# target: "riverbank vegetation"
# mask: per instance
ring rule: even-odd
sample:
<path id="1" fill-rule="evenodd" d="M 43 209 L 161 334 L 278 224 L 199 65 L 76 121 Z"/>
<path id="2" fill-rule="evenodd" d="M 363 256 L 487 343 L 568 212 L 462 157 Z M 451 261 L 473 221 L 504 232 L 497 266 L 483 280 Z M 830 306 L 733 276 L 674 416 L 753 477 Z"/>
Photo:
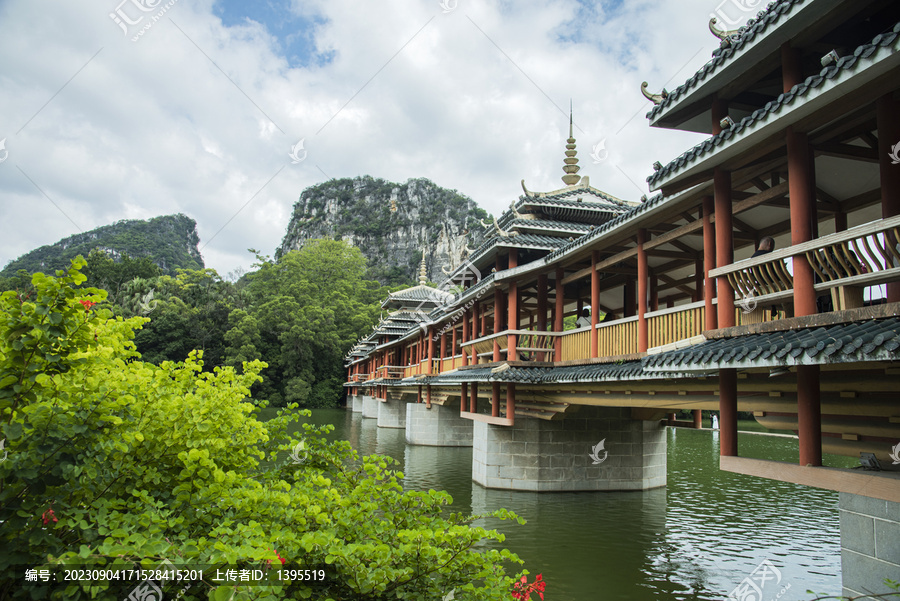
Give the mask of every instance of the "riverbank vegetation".
<path id="1" fill-rule="evenodd" d="M 305 423 L 299 437 L 286 435 L 295 410 L 262 423 L 249 396 L 268 366 L 248 352 L 239 369 L 226 363 L 208 371 L 203 351 L 190 351 L 184 361 L 143 362 L 135 346 L 135 333 L 148 324 L 147 317 L 115 315 L 105 290 L 84 287 L 84 260 L 76 259 L 69 270 L 54 277 L 35 273 L 27 290 L 0 293 L 0 417 L 5 456 L 0 465 L 0 599 L 159 599 L 145 594 L 153 586 L 184 599 L 473 599 L 508 599 L 515 581 L 502 568 L 519 560 L 507 551 L 477 549 L 483 540 L 503 540 L 502 534 L 472 526 L 473 517 L 443 512 L 450 496 L 442 492 L 403 492 L 399 474 L 383 456 L 358 458 L 347 442 L 326 442 L 324 430 Z M 361 314 L 372 291 L 358 279 L 341 286 L 343 259 L 300 255 L 283 265 L 267 264 L 247 287 L 250 298 L 265 287 L 270 303 L 249 304 L 237 320 L 279 325 L 282 333 L 307 324 L 315 332 L 340 322 L 328 344 L 337 344 L 365 322 Z M 217 569 L 255 570 L 272 575 L 279 569 L 314 570 L 319 577 L 259 584 L 213 581 Z M 204 570 L 202 579 L 166 581 L 108 578 L 136 568 L 171 569 Z M 217 282 L 201 271 L 166 282 L 174 289 L 213 299 Z M 350 301 L 349 313 L 312 303 L 291 305 L 293 298 Z M 55 581 L 26 580 L 26 570 L 50 574 Z M 240 348 L 231 336 L 222 353 L 255 344 L 251 335 Z M 308 279 L 293 283 L 291 269 L 310 270 Z M 195 306 L 172 294 L 159 304 Z M 502 509 L 491 515 L 508 520 L 516 516 Z M 277 462 L 278 451 L 289 451 L 289 460 Z M 313 283 L 328 282 L 328 292 Z M 77 569 L 108 572 L 66 572 Z"/>
<path id="2" fill-rule="evenodd" d="M 255 270 L 225 280 L 214 269 L 180 270 L 174 275 L 166 275 L 147 258 L 132 259 L 126 255 L 115 261 L 100 250 L 91 253 L 82 272 L 87 278 L 81 286 L 104 289 L 107 294 L 100 304 L 122 318 L 147 317 L 133 339 L 143 361 L 159 365 L 166 361 L 185 361 L 193 350 L 203 351 L 203 371 L 212 373 L 217 367 L 231 367 L 240 374 L 245 362 L 257 360 L 267 363 L 261 373 L 263 379 L 250 385 L 254 398 L 266 399 L 270 406 L 283 407 L 292 402 L 308 408 L 333 407 L 340 402 L 345 374 L 342 358 L 359 337 L 369 332 L 380 316 L 380 303 L 391 290 L 370 279 L 360 250 L 344 242 L 329 240 L 311 240 L 302 249 L 287 253 L 276 262 L 255 252 Z M 31 275 L 21 271 L 16 276 L 0 279 L 0 290 L 14 290 L 27 295 L 31 289 Z"/>

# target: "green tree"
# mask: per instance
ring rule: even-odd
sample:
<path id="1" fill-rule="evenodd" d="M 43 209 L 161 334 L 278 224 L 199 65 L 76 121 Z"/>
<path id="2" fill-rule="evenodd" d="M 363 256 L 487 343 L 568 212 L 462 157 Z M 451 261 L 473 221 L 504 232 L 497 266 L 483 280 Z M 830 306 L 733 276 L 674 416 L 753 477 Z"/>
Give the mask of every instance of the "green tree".
<path id="1" fill-rule="evenodd" d="M 298 439 L 286 435 L 288 424 L 298 416 L 284 413 L 269 422 L 258 421 L 246 395 L 265 364 L 256 361 L 243 364 L 241 374 L 229 366 L 203 373 L 201 352 L 193 352 L 185 362 L 164 362 L 159 366 L 140 361 L 131 338 L 146 317 L 118 318 L 102 305 L 106 291 L 81 288 L 83 260 L 77 259 L 67 273 L 33 275 L 34 297 L 28 300 L 15 292 L 0 293 L 0 416 L 8 457 L 0 465 L 0 599 L 123 599 L 135 586 L 135 581 L 92 579 L 47 584 L 24 581 L 24 568 L 91 568 L 158 567 L 164 559 L 180 567 L 206 565 L 203 579 L 182 590 L 184 599 L 331 599 L 337 601 L 440 599 L 453 589 L 457 599 L 508 600 L 513 580 L 504 573 L 503 562 L 519 560 L 507 551 L 475 550 L 486 540 L 503 540 L 501 534 L 472 526 L 473 517 L 444 512 L 450 496 L 441 492 L 403 492 L 399 474 L 383 456 L 357 457 L 346 442 L 327 442 L 327 430 L 304 424 Z M 261 586 L 214 582 L 215 567 L 268 569 L 284 557 L 285 568 L 321 570 L 325 581 L 291 580 Z M 278 460 L 290 448 L 299 463 Z M 491 514 L 499 518 L 515 517 L 503 510 Z"/>
<path id="2" fill-rule="evenodd" d="M 271 383 L 254 390 L 275 404 L 294 402 L 310 407 L 335 406 L 342 394 L 341 384 L 344 380 L 343 357 L 357 339 L 378 321 L 381 300 L 388 292 L 376 282 L 366 279 L 365 259 L 358 249 L 342 241 L 316 240 L 306 243 L 302 249 L 288 253 L 275 262 L 257 254 L 259 270 L 246 276 L 251 308 L 229 318 L 236 330 L 225 335 L 226 345 L 225 354 L 232 366 L 254 351 L 270 365 L 265 378 Z"/>

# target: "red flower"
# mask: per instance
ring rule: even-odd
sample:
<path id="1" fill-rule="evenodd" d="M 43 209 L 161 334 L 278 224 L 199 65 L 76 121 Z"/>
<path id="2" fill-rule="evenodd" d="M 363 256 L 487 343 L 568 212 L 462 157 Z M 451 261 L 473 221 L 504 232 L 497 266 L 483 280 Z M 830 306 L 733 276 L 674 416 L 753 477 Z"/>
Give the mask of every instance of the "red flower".
<path id="1" fill-rule="evenodd" d="M 85 300 L 80 300 L 79 303 L 83 305 L 85 309 L 86 312 L 89 312 L 90 308 L 97 303 L 94 302 Z"/>
<path id="2" fill-rule="evenodd" d="M 59 521 L 58 520 L 55 515 L 51 505 L 48 510 L 47 510 L 41 515 L 44 525 L 48 525 L 51 520 L 55 523 Z"/>

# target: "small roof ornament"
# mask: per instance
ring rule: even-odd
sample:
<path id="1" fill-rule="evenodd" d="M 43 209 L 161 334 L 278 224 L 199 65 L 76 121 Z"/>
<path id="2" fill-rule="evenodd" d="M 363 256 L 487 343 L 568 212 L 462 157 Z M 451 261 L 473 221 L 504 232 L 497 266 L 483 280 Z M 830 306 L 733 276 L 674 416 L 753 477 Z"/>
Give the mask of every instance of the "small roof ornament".
<path id="1" fill-rule="evenodd" d="M 712 17 L 709 22 L 709 29 L 711 33 L 721 41 L 726 43 L 726 45 L 730 44 L 740 33 L 741 29 L 730 30 L 720 29 L 716 27 L 717 21 L 717 17 Z"/>
<path id="2" fill-rule="evenodd" d="M 644 96 L 651 101 L 654 105 L 658 105 L 667 98 L 669 94 L 667 90 L 663 88 L 660 94 L 656 94 L 648 92 L 648 82 L 644 81 L 641 85 L 641 91 Z"/>
<path id="3" fill-rule="evenodd" d="M 562 177 L 562 181 L 568 186 L 572 186 L 577 185 L 581 178 L 577 174 L 580 168 L 577 164 L 578 163 L 575 139 L 573 136 L 573 123 L 572 106 L 570 100 L 570 120 L 569 137 L 567 140 L 563 170 L 567 174 Z"/>

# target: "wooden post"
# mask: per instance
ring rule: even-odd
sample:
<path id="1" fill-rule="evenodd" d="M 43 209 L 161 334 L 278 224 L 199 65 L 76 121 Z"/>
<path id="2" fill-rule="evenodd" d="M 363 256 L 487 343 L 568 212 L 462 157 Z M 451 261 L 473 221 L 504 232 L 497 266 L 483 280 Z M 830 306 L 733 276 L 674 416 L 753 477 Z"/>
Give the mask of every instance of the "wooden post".
<path id="1" fill-rule="evenodd" d="M 599 334 L 597 327 L 599 320 L 598 316 L 599 312 L 599 295 L 600 291 L 599 282 L 599 273 L 596 268 L 597 263 L 599 259 L 599 252 L 593 250 L 591 258 L 591 318 L 590 347 L 591 357 L 595 358 L 599 356 Z"/>
<path id="2" fill-rule="evenodd" d="M 426 333 L 428 337 L 427 343 L 428 347 L 428 358 L 426 368 L 426 373 L 431 375 L 433 371 L 432 367 L 433 365 L 434 351 L 434 338 L 432 328 L 429 327 Z"/>
<path id="3" fill-rule="evenodd" d="M 441 367 L 443 370 L 443 364 L 446 357 L 446 332 L 442 331 L 440 335 L 440 342 L 439 340 L 440 352 Z"/>
<path id="4" fill-rule="evenodd" d="M 693 425 L 696 430 L 702 428 L 702 411 L 696 408 L 693 412 Z"/>
<path id="5" fill-rule="evenodd" d="M 507 330 L 518 330 L 518 319 L 519 315 L 518 302 L 518 293 L 516 281 L 509 281 L 507 308 Z M 512 361 L 518 360 L 518 353 L 516 349 L 516 335 L 511 333 L 507 335 L 507 360 Z"/>
<path id="6" fill-rule="evenodd" d="M 480 302 L 476 300 L 473 306 L 473 326 L 471 339 L 474 340 L 483 335 L 483 322 L 479 323 L 480 319 L 479 314 L 481 310 Z M 478 362 L 477 355 L 477 350 L 473 344 L 471 350 L 471 364 L 475 366 Z M 479 330 L 479 325 L 481 325 L 482 330 Z"/>
<path id="7" fill-rule="evenodd" d="M 553 331 L 558 332 L 562 332 L 564 327 L 564 289 L 562 281 L 564 276 L 563 268 L 557 267 L 555 274 L 555 305 Z M 558 362 L 562 360 L 561 350 L 562 344 L 561 337 L 555 337 L 554 361 Z"/>
<path id="8" fill-rule="evenodd" d="M 468 397 L 468 386 L 465 382 L 461 384 L 460 409 L 460 414 L 464 413 L 466 408 Z"/>
<path id="9" fill-rule="evenodd" d="M 469 332 L 469 323 L 467 317 L 467 311 L 464 311 L 462 318 L 462 343 L 464 344 L 470 341 Z M 462 366 L 467 366 L 467 354 L 463 346 L 462 353 Z"/>
<path id="10" fill-rule="evenodd" d="M 794 86 L 802 82 L 802 64 L 800 50 L 796 48 L 791 47 L 790 41 L 782 43 L 781 50 L 783 92 L 786 93 L 791 90 Z"/>
<path id="11" fill-rule="evenodd" d="M 792 245 L 796 245 L 813 239 L 812 222 L 815 218 L 815 200 L 810 192 L 812 188 L 812 175 L 808 139 L 805 133 L 794 131 L 792 127 L 788 127 L 786 135 L 787 140 L 789 199 Z M 814 284 L 814 272 L 805 255 L 800 255 L 793 258 L 794 302 L 794 316 L 812 315 L 817 312 Z"/>
<path id="12" fill-rule="evenodd" d="M 548 279 L 546 274 L 543 273 L 538 275 L 537 280 L 537 323 L 536 327 L 537 331 L 543 332 L 547 331 L 548 293 Z M 540 353 L 539 361 L 547 361 L 547 353 Z"/>
<path id="13" fill-rule="evenodd" d="M 506 386 L 506 418 L 510 420 L 515 420 L 515 384 L 510 382 Z"/>
<path id="14" fill-rule="evenodd" d="M 719 369 L 719 376 L 720 450 L 720 456 L 738 456 L 737 428 L 737 373 L 735 369 Z"/>
<path id="15" fill-rule="evenodd" d="M 716 167 L 714 171 L 715 221 L 717 267 L 724 267 L 732 264 L 734 255 L 733 246 L 733 230 L 731 188 L 731 173 Z M 734 291 L 725 276 L 719 278 L 717 283 L 718 295 L 718 327 L 722 328 L 735 326 Z"/>
<path id="16" fill-rule="evenodd" d="M 893 93 L 879 98 L 876 102 L 876 110 L 880 180 L 882 203 L 882 218 L 888 218 L 900 214 L 900 164 L 894 164 L 890 157 L 892 146 L 900 141 L 900 102 L 894 99 Z M 900 302 L 900 282 L 891 282 L 886 284 L 887 303 Z M 888 232 L 885 236 L 885 241 L 895 247 L 900 244 L 900 240 L 896 240 L 892 234 Z"/>
<path id="17" fill-rule="evenodd" d="M 469 411 L 472 413 L 477 413 L 477 402 L 478 390 L 477 392 L 478 385 L 475 381 L 471 385 L 471 395 L 469 403 Z"/>
<path id="18" fill-rule="evenodd" d="M 518 330 L 519 324 L 518 289 L 515 280 L 509 281 L 507 308 L 508 317 L 507 320 L 507 330 Z M 508 334 L 507 339 L 507 361 L 513 361 L 518 360 L 518 354 L 516 348 L 516 334 Z M 508 256 L 508 267 L 511 269 L 517 267 L 518 249 L 510 248 Z"/>
<path id="19" fill-rule="evenodd" d="M 492 382 L 492 417 L 500 417 L 500 382 Z"/>
<path id="20" fill-rule="evenodd" d="M 821 431 L 820 378 L 820 366 L 799 365 L 797 369 L 798 428 L 799 448 L 799 465 L 804 466 L 822 466 Z"/>
<path id="21" fill-rule="evenodd" d="M 704 275 L 705 330 L 712 330 L 717 328 L 717 316 L 713 301 L 716 295 L 715 281 L 708 273 L 716 267 L 715 232 L 712 221 L 714 202 L 713 197 L 705 196 L 702 201 L 703 219 Z"/>
<path id="22" fill-rule="evenodd" d="M 503 299 L 502 292 L 499 288 L 495 288 L 494 295 L 494 335 L 499 334 L 502 330 L 502 303 Z M 493 341 L 493 356 L 492 360 L 499 363 L 501 354 L 500 353 L 499 338 L 495 337 Z"/>
<path id="23" fill-rule="evenodd" d="M 457 329 L 455 325 L 451 329 L 452 347 L 451 354 L 454 358 L 454 367 L 456 366 L 455 362 L 455 358 L 457 349 Z"/>
<path id="24" fill-rule="evenodd" d="M 649 289 L 649 307 L 651 311 L 657 311 L 659 308 L 659 300 L 658 277 L 654 272 L 650 272 Z"/>
<path id="25" fill-rule="evenodd" d="M 637 275 L 637 302 L 638 324 L 638 352 L 646 352 L 648 348 L 648 323 L 646 318 L 646 314 L 648 293 L 647 289 L 648 283 L 648 257 L 643 245 L 647 242 L 647 233 L 646 229 L 640 228 L 637 234 L 637 260 L 638 264 Z"/>

